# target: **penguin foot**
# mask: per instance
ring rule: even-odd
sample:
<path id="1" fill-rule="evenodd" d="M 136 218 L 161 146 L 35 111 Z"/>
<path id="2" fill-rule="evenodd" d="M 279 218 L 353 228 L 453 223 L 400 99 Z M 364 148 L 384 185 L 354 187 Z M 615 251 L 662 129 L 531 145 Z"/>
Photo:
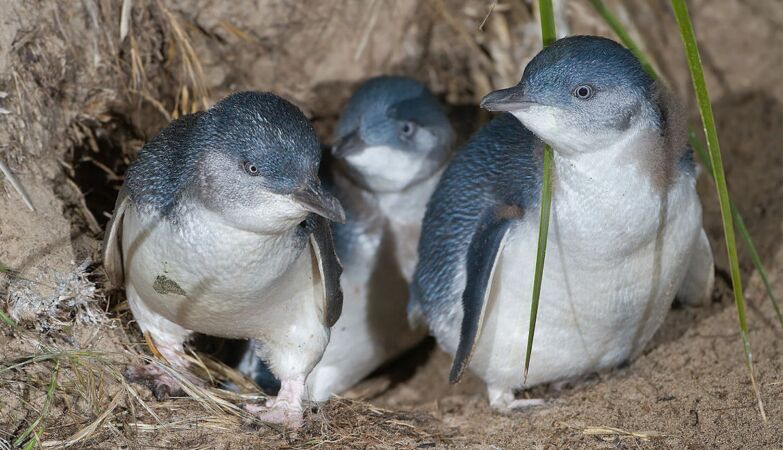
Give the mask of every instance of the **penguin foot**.
<path id="1" fill-rule="evenodd" d="M 274 407 L 270 407 L 255 405 L 244 405 L 244 409 L 257 417 L 260 421 L 268 423 L 279 424 L 291 429 L 300 429 L 303 425 L 303 414 L 301 407 L 297 408 L 290 405 L 285 405 L 281 403 L 276 403 Z"/>
<path id="2" fill-rule="evenodd" d="M 148 387 L 159 402 L 169 397 L 183 396 L 185 394 L 180 385 L 174 378 L 159 367 L 152 364 L 129 366 L 124 372 L 124 378 L 130 382 L 140 384 Z"/>
<path id="3" fill-rule="evenodd" d="M 156 364 L 145 364 L 143 365 L 135 365 L 127 367 L 124 373 L 124 378 L 130 382 L 144 385 L 148 387 L 159 402 L 169 397 L 177 397 L 186 395 L 179 382 L 172 376 Z M 192 384 L 201 387 L 206 387 L 206 382 L 192 374 L 188 373 L 182 373 Z"/>
<path id="4" fill-rule="evenodd" d="M 572 387 L 573 383 L 574 383 L 574 379 L 565 379 L 567 380 L 563 380 L 555 382 L 550 383 L 549 387 L 556 392 L 560 392 L 571 387 Z"/>
<path id="5" fill-rule="evenodd" d="M 254 415 L 263 422 L 280 424 L 290 429 L 297 429 L 302 427 L 303 423 L 302 397 L 304 393 L 304 377 L 297 377 L 293 379 L 285 379 L 281 380 L 281 387 L 277 397 L 267 401 L 264 406 L 254 405 L 244 405 L 244 409 Z"/>
<path id="6" fill-rule="evenodd" d="M 493 387 L 488 387 L 488 394 L 491 408 L 499 412 L 508 413 L 525 409 L 535 406 L 540 406 L 546 403 L 543 399 L 516 399 L 512 389 Z"/>
<path id="7" fill-rule="evenodd" d="M 545 399 L 515 399 L 507 405 L 508 409 L 512 411 L 517 411 L 529 408 L 529 407 L 540 406 L 545 404 Z"/>

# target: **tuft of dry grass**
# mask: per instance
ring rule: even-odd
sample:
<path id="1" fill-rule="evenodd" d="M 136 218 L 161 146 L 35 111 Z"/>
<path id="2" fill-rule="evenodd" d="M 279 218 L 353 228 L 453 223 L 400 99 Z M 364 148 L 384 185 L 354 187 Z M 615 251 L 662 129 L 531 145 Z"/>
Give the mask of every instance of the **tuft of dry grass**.
<path id="1" fill-rule="evenodd" d="M 191 41 L 187 28 L 197 28 L 181 18 L 179 14 L 166 7 L 160 0 L 154 4 L 163 17 L 158 24 L 171 39 L 165 43 L 166 53 L 165 63 L 179 62 L 179 84 L 174 93 L 174 104 L 167 108 L 166 101 L 152 93 L 152 87 L 145 67 L 144 52 L 149 50 L 141 46 L 139 38 L 133 30 L 133 0 L 124 0 L 120 13 L 120 45 L 127 37 L 128 43 L 128 78 L 127 93 L 137 96 L 152 106 L 168 122 L 180 116 L 208 108 L 211 102 L 204 73 L 203 65 Z M 241 33 L 235 26 L 232 32 Z"/>
<path id="2" fill-rule="evenodd" d="M 11 434 L 0 433 L 0 438 L 19 446 L 30 448 L 61 448 L 77 446 L 96 446 L 106 442 L 116 445 L 144 446 L 158 439 L 163 432 L 170 446 L 188 439 L 196 432 L 216 433 L 215 437 L 237 436 L 255 446 L 289 448 L 341 447 L 412 447 L 423 444 L 443 444 L 450 438 L 441 434 L 436 420 L 428 414 L 385 410 L 364 402 L 336 397 L 322 405 L 311 404 L 306 411 L 306 427 L 295 433 L 260 422 L 240 406 L 244 403 L 262 402 L 267 398 L 254 388 L 252 393 L 236 393 L 193 383 L 189 375 L 149 356 L 138 353 L 132 347 L 117 351 L 86 350 L 63 342 L 45 342 L 50 339 L 34 330 L 16 326 L 4 328 L 4 333 L 12 329 L 17 341 L 34 350 L 29 353 L 0 360 L 0 393 L 13 399 L 0 406 L 0 413 L 6 414 L 5 408 L 25 408 L 29 411 Z M 127 383 L 122 374 L 123 368 L 130 364 L 156 364 L 179 382 L 187 396 L 156 402 L 146 387 Z M 214 380 L 237 380 L 239 374 L 204 355 L 197 355 L 201 370 L 208 370 Z M 35 393 L 31 401 L 25 399 L 24 392 Z M 68 416 L 68 420 L 52 420 Z"/>
<path id="3" fill-rule="evenodd" d="M 610 437 L 623 437 L 634 438 L 646 441 L 656 438 L 670 437 L 671 435 L 655 431 L 629 431 L 618 428 L 606 426 L 591 426 L 583 429 L 582 433 L 589 436 Z"/>
<path id="4" fill-rule="evenodd" d="M 241 406 L 247 403 L 262 403 L 267 399 L 252 382 L 231 368 L 207 355 L 193 352 L 188 356 L 193 374 L 204 380 L 212 380 L 209 387 L 194 382 L 191 373 L 185 373 L 144 352 L 144 344 L 131 336 L 139 336 L 122 302 L 111 310 L 118 318 L 111 318 L 101 308 L 107 296 L 90 283 L 92 301 L 81 306 L 93 316 L 102 318 L 95 322 L 80 319 L 74 314 L 57 315 L 44 332 L 34 319 L 17 323 L 3 312 L 0 327 L 0 341 L 5 336 L 12 337 L 11 346 L 0 352 L 0 398 L 11 399 L 0 403 L 0 431 L 0 441 L 24 448 L 94 447 L 108 443 L 133 447 L 146 446 L 165 437 L 165 445 L 191 447 L 193 436 L 208 432 L 215 440 L 226 439 L 254 446 L 285 448 L 350 447 L 414 447 L 421 444 L 442 444 L 450 438 L 441 434 L 438 422 L 429 414 L 388 411 L 361 401 L 336 397 L 322 405 L 310 404 L 306 410 L 306 427 L 294 433 L 276 426 L 262 423 Z M 130 384 L 123 376 L 125 366 L 153 363 L 178 381 L 187 396 L 157 402 L 145 386 Z M 240 392 L 233 392 L 213 387 L 225 382 L 231 382 Z M 72 282 L 84 283 L 84 271 L 73 274 Z M 101 341 L 111 343 L 104 351 Z"/>
<path id="5" fill-rule="evenodd" d="M 421 448 L 449 443 L 452 436 L 441 433 L 434 417 L 428 414 L 417 412 L 394 411 L 381 408 L 362 401 L 333 396 L 330 401 L 319 408 L 309 416 L 302 433 L 303 437 L 287 448 L 311 448 L 325 446 L 331 448 L 405 448 L 417 447 Z"/>
<path id="6" fill-rule="evenodd" d="M 206 86 L 203 67 L 199 58 L 191 43 L 190 38 L 179 19 L 159 0 L 156 5 L 162 11 L 173 36 L 173 44 L 169 49 L 170 55 L 168 59 L 173 60 L 179 59 L 186 82 L 181 85 L 174 110 L 171 115 L 175 118 L 181 115 L 195 112 L 208 108 L 210 103 L 208 90 Z"/>

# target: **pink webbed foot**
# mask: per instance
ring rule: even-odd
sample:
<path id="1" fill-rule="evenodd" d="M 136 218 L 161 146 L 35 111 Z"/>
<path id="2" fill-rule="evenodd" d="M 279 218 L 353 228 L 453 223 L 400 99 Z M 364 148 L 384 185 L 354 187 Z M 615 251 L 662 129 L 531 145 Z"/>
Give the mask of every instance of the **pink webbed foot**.
<path id="1" fill-rule="evenodd" d="M 279 424 L 284 426 L 289 429 L 300 429 L 303 425 L 303 413 L 301 408 L 289 408 L 281 406 L 275 406 L 268 408 L 264 406 L 252 405 L 245 405 L 243 409 L 255 415 L 260 421 L 268 423 Z"/>
<path id="2" fill-rule="evenodd" d="M 295 379 L 281 380 L 281 388 L 276 398 L 268 400 L 264 406 L 254 405 L 244 405 L 244 409 L 253 414 L 261 421 L 269 423 L 280 424 L 290 429 L 297 429 L 302 427 L 303 423 L 303 418 L 302 397 L 304 393 L 304 377 L 299 377 Z"/>
<path id="3" fill-rule="evenodd" d="M 159 401 L 171 396 L 184 396 L 185 393 L 180 384 L 180 382 L 157 363 L 146 364 L 130 366 L 125 370 L 124 375 L 128 381 L 138 383 L 148 387 Z M 206 386 L 205 382 L 196 376 L 182 369 L 187 369 L 188 363 L 182 354 L 181 346 L 163 345 L 155 345 L 148 341 L 154 352 L 159 352 L 162 357 L 175 367 L 181 369 L 182 374 L 192 383 L 198 386 Z"/>
<path id="4" fill-rule="evenodd" d="M 144 365 L 136 365 L 127 367 L 124 373 L 124 377 L 130 382 L 141 384 L 148 387 L 159 402 L 170 396 L 183 396 L 184 392 L 176 379 L 154 364 L 146 364 Z"/>
<path id="5" fill-rule="evenodd" d="M 161 401 L 168 397 L 176 397 L 186 395 L 180 383 L 177 379 L 168 373 L 163 368 L 153 363 L 148 364 L 128 366 L 124 372 L 125 379 L 129 381 L 147 386 L 150 389 L 157 400 Z M 202 387 L 206 386 L 206 382 L 194 375 L 189 373 L 183 373 L 189 382 L 197 386 Z"/>

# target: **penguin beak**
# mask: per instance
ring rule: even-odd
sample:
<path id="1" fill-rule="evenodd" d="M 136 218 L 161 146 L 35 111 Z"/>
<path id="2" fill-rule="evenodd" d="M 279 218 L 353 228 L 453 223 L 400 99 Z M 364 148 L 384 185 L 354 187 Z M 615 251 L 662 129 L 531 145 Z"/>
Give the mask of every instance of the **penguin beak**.
<path id="1" fill-rule="evenodd" d="M 293 193 L 292 197 L 294 201 L 302 206 L 306 210 L 321 216 L 331 221 L 341 223 L 345 223 L 345 213 L 343 208 L 338 199 L 330 193 L 323 189 L 319 182 L 310 183 Z"/>
<path id="2" fill-rule="evenodd" d="M 358 152 L 365 148 L 367 145 L 360 136 L 358 130 L 354 130 L 348 134 L 337 139 L 332 148 L 332 155 L 337 158 L 344 158 L 350 155 Z"/>
<path id="3" fill-rule="evenodd" d="M 510 111 L 526 110 L 538 102 L 533 101 L 525 94 L 523 89 L 519 84 L 512 87 L 491 92 L 483 98 L 480 104 L 481 108 L 491 111 L 505 112 Z"/>

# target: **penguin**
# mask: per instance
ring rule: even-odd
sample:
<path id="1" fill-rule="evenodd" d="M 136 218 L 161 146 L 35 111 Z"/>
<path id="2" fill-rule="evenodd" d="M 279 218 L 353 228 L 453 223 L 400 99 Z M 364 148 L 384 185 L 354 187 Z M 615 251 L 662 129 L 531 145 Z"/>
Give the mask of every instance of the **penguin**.
<path id="1" fill-rule="evenodd" d="M 451 154 L 455 133 L 437 98 L 420 82 L 403 76 L 380 76 L 366 81 L 355 91 L 345 106 L 335 131 L 330 161 L 325 176 L 331 189 L 346 209 L 346 224 L 333 224 L 336 248 L 344 269 L 341 279 L 344 295 L 343 314 L 333 328 L 330 342 L 321 360 L 307 379 L 308 399 L 321 402 L 350 388 L 380 366 L 412 347 L 426 336 L 426 328 L 409 326 L 406 312 L 409 288 L 417 258 L 417 245 L 427 203 Z M 264 364 L 248 351 L 239 367 L 263 388 L 274 391 L 276 383 Z"/>
<path id="2" fill-rule="evenodd" d="M 694 304 L 711 293 L 714 276 L 712 253 L 702 223 L 702 209 L 696 190 L 696 173 L 691 150 L 687 147 L 686 122 L 671 96 L 645 72 L 632 53 L 612 40 L 587 35 L 562 38 L 536 55 L 527 66 L 518 85 L 487 94 L 480 105 L 487 110 L 503 112 L 474 135 L 449 164 L 429 202 L 418 248 L 419 258 L 411 288 L 410 320 L 424 322 L 443 349 L 455 357 L 449 379 L 456 383 L 468 367 L 486 382 L 490 405 L 501 412 L 541 404 L 541 399 L 516 399 L 514 392 L 534 385 L 567 380 L 636 359 L 664 320 L 674 297 Z M 535 337 L 527 380 L 523 378 L 539 223 L 544 143 L 551 145 L 554 156 L 552 208 Z"/>
<path id="3" fill-rule="evenodd" d="M 129 169 L 105 235 L 103 253 L 106 274 L 114 286 L 124 288 L 136 323 L 170 365 L 186 370 L 183 344 L 195 332 L 218 337 L 250 339 L 257 355 L 269 362 L 269 368 L 283 383 L 278 396 L 265 406 L 246 405 L 263 420 L 297 428 L 302 425 L 302 402 L 306 376 L 320 360 L 343 305 L 339 279 L 342 269 L 335 252 L 329 221 L 344 221 L 344 211 L 339 201 L 322 186 L 318 174 L 321 147 L 309 121 L 296 106 L 271 93 L 241 92 L 232 94 L 204 112 L 184 116 L 170 124 L 144 146 Z M 130 367 L 126 373 L 130 380 L 146 380 L 159 396 L 179 391 L 178 383 L 155 364 Z"/>

